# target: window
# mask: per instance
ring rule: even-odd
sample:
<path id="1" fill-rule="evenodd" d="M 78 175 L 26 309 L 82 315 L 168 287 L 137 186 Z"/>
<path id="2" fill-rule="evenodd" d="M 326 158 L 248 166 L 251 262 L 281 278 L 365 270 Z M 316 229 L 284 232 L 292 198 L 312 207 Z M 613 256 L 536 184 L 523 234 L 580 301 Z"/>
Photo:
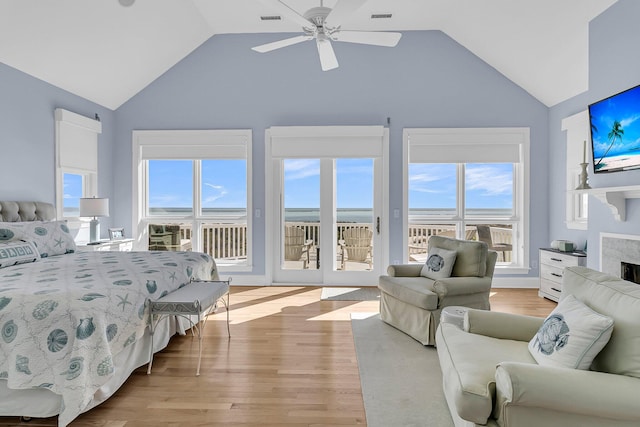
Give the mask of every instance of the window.
<path id="1" fill-rule="evenodd" d="M 588 194 L 584 191 L 578 191 L 574 190 L 580 185 L 580 175 L 582 170 L 580 166 L 581 162 L 589 163 L 590 159 L 588 148 L 590 139 L 590 121 L 587 109 L 581 112 L 562 120 L 562 130 L 566 131 L 566 139 L 567 143 L 566 150 L 566 220 L 565 220 L 567 228 L 586 230 L 588 223 Z"/>
<path id="2" fill-rule="evenodd" d="M 67 173 L 63 173 L 63 197 L 62 201 L 63 205 L 63 217 L 79 217 L 79 204 L 80 198 L 84 197 L 84 186 L 83 184 L 84 178 L 82 174 Z"/>
<path id="3" fill-rule="evenodd" d="M 192 250 L 205 252 L 213 256 L 220 267 L 233 266 L 235 271 L 251 265 L 250 162 L 251 132 L 242 130 L 234 131 L 134 131 L 134 167 L 138 178 L 135 187 L 138 203 L 136 208 L 137 238 L 138 247 L 151 250 L 187 251 Z"/>
<path id="4" fill-rule="evenodd" d="M 56 126 L 56 205 L 58 218 L 79 218 L 79 199 L 83 197 L 91 197 L 98 196 L 97 181 L 98 167 L 98 153 L 97 148 L 98 136 L 101 132 L 101 124 L 98 120 L 94 120 L 63 109 L 56 109 L 54 114 Z"/>
<path id="5" fill-rule="evenodd" d="M 502 128 L 498 129 L 406 129 L 404 133 L 406 174 L 405 208 L 406 216 L 406 259 L 413 262 L 425 262 L 428 238 L 433 235 L 441 235 L 463 239 L 484 241 L 494 250 L 498 252 L 498 268 L 512 272 L 525 272 L 528 267 L 528 224 L 526 215 L 528 181 L 527 165 L 529 130 L 520 128 Z"/>

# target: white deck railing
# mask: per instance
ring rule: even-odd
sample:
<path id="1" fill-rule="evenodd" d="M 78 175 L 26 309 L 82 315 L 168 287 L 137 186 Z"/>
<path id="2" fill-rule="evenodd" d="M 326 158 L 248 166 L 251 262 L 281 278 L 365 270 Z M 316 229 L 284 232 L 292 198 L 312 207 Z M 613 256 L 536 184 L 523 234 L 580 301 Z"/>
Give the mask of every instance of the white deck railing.
<path id="1" fill-rule="evenodd" d="M 216 259 L 241 259 L 247 257 L 247 233 L 246 224 L 208 224 L 203 226 L 203 252 L 207 253 Z M 428 238 L 433 235 L 444 235 L 455 238 L 455 225 L 415 224 L 409 224 L 409 254 L 426 253 Z M 286 226 L 295 226 L 304 229 L 308 240 L 312 240 L 314 244 L 319 245 L 320 224 L 312 222 L 286 222 Z M 512 244 L 512 232 L 510 228 L 491 226 L 492 242 Z M 339 223 L 337 227 L 337 240 L 341 240 L 344 230 L 355 227 L 372 228 L 372 223 Z M 190 240 L 192 235 L 191 225 L 181 225 L 181 239 Z M 477 240 L 476 226 L 466 226 L 466 240 Z M 506 261 L 511 262 L 511 251 L 506 251 Z"/>

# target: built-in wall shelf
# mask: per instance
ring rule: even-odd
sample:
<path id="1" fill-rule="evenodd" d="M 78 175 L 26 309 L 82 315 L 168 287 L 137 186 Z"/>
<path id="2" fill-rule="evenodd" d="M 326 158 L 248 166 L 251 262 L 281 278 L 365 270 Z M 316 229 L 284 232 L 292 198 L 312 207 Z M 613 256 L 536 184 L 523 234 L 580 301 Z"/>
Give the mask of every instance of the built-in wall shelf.
<path id="1" fill-rule="evenodd" d="M 640 185 L 635 185 L 633 186 L 610 187 L 594 188 L 586 190 L 572 190 L 577 193 L 586 193 L 595 197 L 610 207 L 616 220 L 621 221 L 626 221 L 626 200 L 629 199 L 640 198 Z"/>

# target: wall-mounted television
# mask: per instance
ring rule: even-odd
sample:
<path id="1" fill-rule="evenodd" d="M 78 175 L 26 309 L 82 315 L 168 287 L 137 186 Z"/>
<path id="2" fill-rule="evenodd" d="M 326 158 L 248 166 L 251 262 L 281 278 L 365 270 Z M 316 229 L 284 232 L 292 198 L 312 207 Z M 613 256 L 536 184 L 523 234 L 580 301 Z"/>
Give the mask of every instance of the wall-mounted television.
<path id="1" fill-rule="evenodd" d="M 589 105 L 593 167 L 595 173 L 621 171 L 631 169 L 640 168 L 640 85 L 639 85 Z"/>

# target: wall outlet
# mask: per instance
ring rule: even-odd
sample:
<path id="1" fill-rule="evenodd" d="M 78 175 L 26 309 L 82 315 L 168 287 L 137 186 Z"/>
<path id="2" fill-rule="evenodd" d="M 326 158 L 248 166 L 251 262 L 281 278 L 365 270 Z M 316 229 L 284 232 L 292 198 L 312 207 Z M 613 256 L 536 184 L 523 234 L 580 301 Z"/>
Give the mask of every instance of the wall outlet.
<path id="1" fill-rule="evenodd" d="M 261 210 L 259 209 L 255 209 L 255 218 L 260 218 L 261 216 Z"/>
<path id="2" fill-rule="evenodd" d="M 399 265 L 400 263 L 400 261 L 398 260 L 394 260 L 393 263 L 395 265 Z"/>
<path id="3" fill-rule="evenodd" d="M 535 269 L 538 268 L 538 260 L 534 259 L 532 259 L 531 262 L 531 268 Z"/>

